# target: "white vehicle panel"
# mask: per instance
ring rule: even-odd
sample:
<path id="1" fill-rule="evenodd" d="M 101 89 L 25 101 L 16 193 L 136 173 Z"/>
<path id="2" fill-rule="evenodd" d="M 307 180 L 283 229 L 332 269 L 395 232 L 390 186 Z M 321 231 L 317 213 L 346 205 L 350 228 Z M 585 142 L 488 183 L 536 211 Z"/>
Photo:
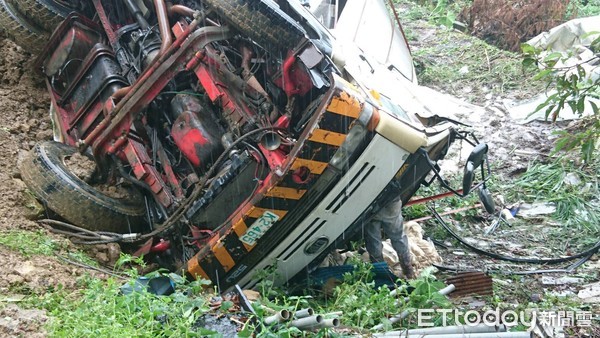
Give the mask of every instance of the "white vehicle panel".
<path id="1" fill-rule="evenodd" d="M 377 133 L 372 141 L 350 170 L 312 212 L 296 228 L 292 233 L 253 269 L 247 276 L 254 276 L 256 271 L 262 270 L 271 265 L 276 264 L 276 271 L 275 284 L 280 284 L 292 277 L 311 262 L 326 246 L 311 254 L 306 254 L 305 249 L 318 239 L 327 237 L 329 244 L 342 234 L 370 205 L 390 182 L 409 156 L 409 152 L 397 146 Z M 239 284 L 244 288 L 251 288 L 257 283 L 248 277 L 243 277 Z"/>

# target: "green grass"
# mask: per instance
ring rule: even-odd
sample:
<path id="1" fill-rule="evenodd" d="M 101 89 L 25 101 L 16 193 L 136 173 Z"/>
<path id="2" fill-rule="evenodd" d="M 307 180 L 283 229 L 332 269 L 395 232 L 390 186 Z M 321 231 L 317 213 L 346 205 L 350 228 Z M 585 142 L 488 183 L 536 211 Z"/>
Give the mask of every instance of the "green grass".
<path id="1" fill-rule="evenodd" d="M 44 231 L 9 230 L 7 231 L 0 231 L 0 245 L 3 245 L 15 251 L 19 252 L 26 257 L 29 257 L 33 255 L 52 255 L 59 249 L 66 247 L 66 243 L 55 240 L 49 237 Z"/>
<path id="2" fill-rule="evenodd" d="M 522 175 L 507 189 L 512 200 L 523 200 L 527 202 L 534 202 L 539 201 L 556 203 L 557 211 L 554 217 L 563 223 L 564 227 L 580 230 L 587 234 L 600 232 L 600 201 L 598 200 L 599 186 L 600 165 L 596 164 L 583 168 L 575 165 L 572 161 L 561 159 L 550 163 L 532 163 L 527 171 Z M 565 182 L 567 175 L 575 175 L 582 182 L 577 185 L 570 185 Z"/>
<path id="3" fill-rule="evenodd" d="M 501 50 L 473 37 L 452 31 L 438 31 L 434 37 L 439 41 L 433 45 L 414 50 L 414 56 L 418 63 L 424 65 L 423 69 L 418 75 L 419 81 L 422 85 L 435 87 L 473 102 L 481 103 L 485 101 L 488 94 L 495 96 L 504 96 L 511 92 L 517 91 L 531 93 L 537 92 L 542 88 L 543 84 L 531 80 L 536 72 L 532 70 L 523 70 L 522 65 L 522 57 L 518 54 Z"/>
<path id="4" fill-rule="evenodd" d="M 215 332 L 210 332 L 201 328 L 194 330 L 192 326 L 200 316 L 209 312 L 209 299 L 206 294 L 202 292 L 201 284 L 197 282 L 179 285 L 177 292 L 169 296 L 157 296 L 144 291 L 123 295 L 120 288 L 123 282 L 115 279 L 102 280 L 91 278 L 87 278 L 82 281 L 82 290 L 76 294 L 61 290 L 30 299 L 31 306 L 45 308 L 51 317 L 47 330 L 52 337 L 189 337 L 212 336 Z"/>

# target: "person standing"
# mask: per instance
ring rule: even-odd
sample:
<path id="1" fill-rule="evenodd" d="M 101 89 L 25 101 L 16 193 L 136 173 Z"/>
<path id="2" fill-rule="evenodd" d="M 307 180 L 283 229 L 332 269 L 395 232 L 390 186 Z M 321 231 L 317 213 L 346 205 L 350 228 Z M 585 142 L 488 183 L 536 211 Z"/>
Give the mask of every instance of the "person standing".
<path id="1" fill-rule="evenodd" d="M 369 221 L 365 229 L 365 239 L 366 249 L 373 263 L 384 261 L 382 251 L 383 247 L 382 240 L 382 229 L 390 239 L 393 248 L 396 252 L 404 275 L 407 279 L 412 279 L 416 277 L 412 266 L 408 240 L 403 228 L 402 203 L 400 195 L 398 195 L 379 210 Z"/>

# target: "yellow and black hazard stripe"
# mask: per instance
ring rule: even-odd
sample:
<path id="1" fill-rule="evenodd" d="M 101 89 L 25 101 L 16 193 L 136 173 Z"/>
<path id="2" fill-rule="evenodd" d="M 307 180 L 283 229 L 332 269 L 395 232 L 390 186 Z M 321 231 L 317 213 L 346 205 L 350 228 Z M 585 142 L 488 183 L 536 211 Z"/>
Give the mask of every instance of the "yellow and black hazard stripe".
<path id="1" fill-rule="evenodd" d="M 314 129 L 287 173 L 277 184 L 267 191 L 260 201 L 249 210 L 239 219 L 230 224 L 230 230 L 206 251 L 202 250 L 187 263 L 186 270 L 191 277 L 200 277 L 214 281 L 221 280 L 239 263 L 251 253 L 257 245 L 269 245 L 273 248 L 277 243 L 265 243 L 259 241 L 252 246 L 239 240 L 265 211 L 273 212 L 280 217 L 277 223 L 281 223 L 288 212 L 295 209 L 328 166 L 329 162 L 344 141 L 352 125 L 363 109 L 360 102 L 342 90 L 330 102 L 318 123 L 318 128 Z M 307 182 L 299 183 L 293 180 L 293 171 L 301 167 L 309 168 L 311 177 Z"/>

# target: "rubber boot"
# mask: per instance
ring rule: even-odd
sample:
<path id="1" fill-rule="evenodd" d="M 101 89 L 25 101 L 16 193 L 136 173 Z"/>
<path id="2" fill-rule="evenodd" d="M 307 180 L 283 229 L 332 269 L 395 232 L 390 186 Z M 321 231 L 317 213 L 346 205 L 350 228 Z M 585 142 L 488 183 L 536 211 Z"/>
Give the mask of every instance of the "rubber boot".
<path id="1" fill-rule="evenodd" d="M 408 279 L 415 279 L 416 277 L 415 271 L 411 263 L 411 259 L 410 252 L 408 252 L 402 256 L 399 260 L 400 265 L 403 273 L 407 280 Z"/>

